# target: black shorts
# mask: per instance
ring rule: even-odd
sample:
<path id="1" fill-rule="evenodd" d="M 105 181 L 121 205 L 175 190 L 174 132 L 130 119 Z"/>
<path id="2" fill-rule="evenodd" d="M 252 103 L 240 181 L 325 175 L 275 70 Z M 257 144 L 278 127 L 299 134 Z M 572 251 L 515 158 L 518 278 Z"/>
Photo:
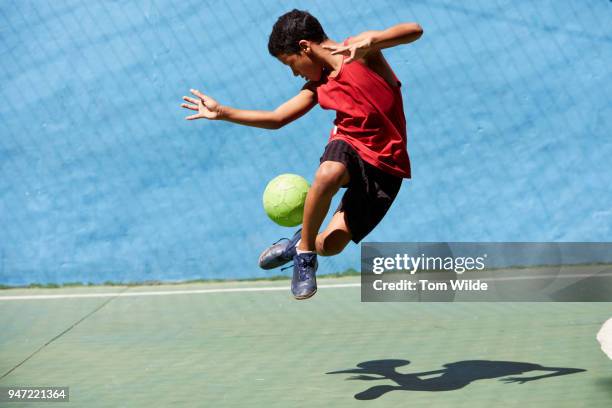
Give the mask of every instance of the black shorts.
<path id="1" fill-rule="evenodd" d="M 327 146 L 319 162 L 332 161 L 343 163 L 349 172 L 350 182 L 342 188 L 347 188 L 338 207 L 335 212 L 343 211 L 354 242 L 358 243 L 373 230 L 382 219 L 390 207 L 400 189 L 403 178 L 386 173 L 364 161 L 349 144 L 341 140 L 333 140 Z"/>

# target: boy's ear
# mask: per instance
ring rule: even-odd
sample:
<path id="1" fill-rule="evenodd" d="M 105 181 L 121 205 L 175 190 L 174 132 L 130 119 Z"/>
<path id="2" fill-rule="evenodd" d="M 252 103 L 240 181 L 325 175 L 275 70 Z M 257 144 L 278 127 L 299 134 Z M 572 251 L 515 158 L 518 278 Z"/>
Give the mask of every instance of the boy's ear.
<path id="1" fill-rule="evenodd" d="M 309 49 L 310 51 L 310 41 L 306 40 L 300 40 L 299 43 L 298 43 L 302 52 L 307 52 Z"/>

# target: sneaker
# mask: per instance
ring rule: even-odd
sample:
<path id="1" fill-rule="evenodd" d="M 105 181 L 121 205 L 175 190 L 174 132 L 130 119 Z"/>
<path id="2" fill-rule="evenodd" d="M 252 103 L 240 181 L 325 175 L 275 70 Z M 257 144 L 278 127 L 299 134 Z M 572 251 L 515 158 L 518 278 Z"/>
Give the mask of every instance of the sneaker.
<path id="1" fill-rule="evenodd" d="M 293 259 L 294 263 L 293 270 L 293 275 L 291 285 L 291 289 L 294 297 L 299 300 L 307 299 L 313 296 L 317 291 L 316 276 L 316 272 L 318 267 L 317 254 L 315 253 L 304 253 L 300 254 L 296 254 Z"/>
<path id="2" fill-rule="evenodd" d="M 296 254 L 296 245 L 301 236 L 301 227 L 291 239 L 283 238 L 278 241 L 263 251 L 259 258 L 259 267 L 265 270 L 273 269 L 283 265 L 291 261 Z"/>

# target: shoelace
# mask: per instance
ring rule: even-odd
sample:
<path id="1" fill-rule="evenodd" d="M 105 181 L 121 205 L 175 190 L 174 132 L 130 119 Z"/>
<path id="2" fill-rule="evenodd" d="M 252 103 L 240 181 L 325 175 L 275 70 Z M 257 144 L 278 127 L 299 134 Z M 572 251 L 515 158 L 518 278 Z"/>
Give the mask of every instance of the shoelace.
<path id="1" fill-rule="evenodd" d="M 282 238 L 278 240 L 271 245 L 275 245 L 284 240 L 286 240 L 291 241 L 287 238 Z"/>
<path id="2" fill-rule="evenodd" d="M 314 267 L 314 259 L 309 261 L 307 261 L 302 258 L 298 258 L 298 269 L 300 282 L 310 278 L 310 271 L 307 267 Z"/>
<path id="3" fill-rule="evenodd" d="M 314 260 L 309 262 L 305 260 L 300 258 L 298 261 L 298 265 L 299 281 L 303 281 L 310 278 L 307 267 L 313 267 L 314 265 Z M 295 264 L 291 264 L 291 265 L 281 268 L 281 272 L 287 269 L 292 268 L 296 265 Z"/>

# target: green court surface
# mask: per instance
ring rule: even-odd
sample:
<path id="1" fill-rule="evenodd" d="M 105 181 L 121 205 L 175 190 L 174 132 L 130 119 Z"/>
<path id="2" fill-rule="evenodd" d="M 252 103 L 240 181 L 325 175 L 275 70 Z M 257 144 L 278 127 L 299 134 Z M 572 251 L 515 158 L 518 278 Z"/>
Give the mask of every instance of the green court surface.
<path id="1" fill-rule="evenodd" d="M 312 300 L 298 302 L 291 298 L 287 281 L 220 283 L 126 287 L 80 287 L 53 289 L 13 289 L 0 291 L 0 386 L 70 386 L 70 402 L 51 406 L 157 407 L 176 406 L 219 407 L 612 407 L 612 363 L 599 348 L 595 336 L 602 323 L 612 315 L 611 303 L 360 303 L 359 278 L 320 279 L 320 290 Z M 39 406 L 47 404 L 4 403 L 4 406 Z"/>

